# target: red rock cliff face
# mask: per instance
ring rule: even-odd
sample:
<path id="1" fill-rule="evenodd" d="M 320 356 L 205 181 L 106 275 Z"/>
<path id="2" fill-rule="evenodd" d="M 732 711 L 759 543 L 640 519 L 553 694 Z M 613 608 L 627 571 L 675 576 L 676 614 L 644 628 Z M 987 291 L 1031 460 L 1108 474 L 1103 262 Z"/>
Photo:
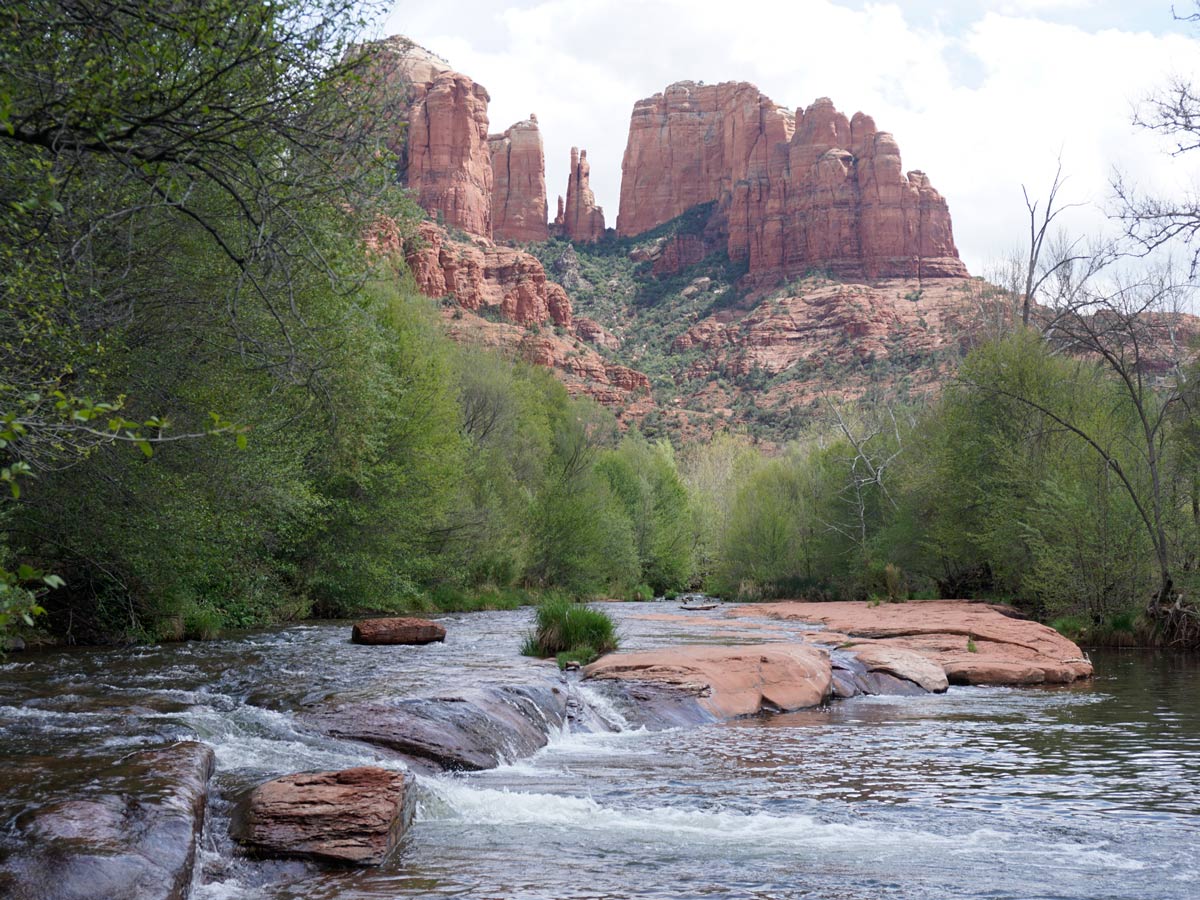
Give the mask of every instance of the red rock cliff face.
<path id="1" fill-rule="evenodd" d="M 555 225 L 556 232 L 575 242 L 595 242 L 603 236 L 605 229 L 603 210 L 595 204 L 595 198 L 590 186 L 590 165 L 587 160 L 586 150 L 581 151 L 572 147 L 570 170 L 565 203 L 560 196 Z"/>
<path id="2" fill-rule="evenodd" d="M 419 94 L 410 111 L 403 167 L 403 177 L 421 205 L 446 224 L 474 234 L 490 237 L 492 233 L 491 207 L 493 184 L 490 150 L 488 144 L 487 90 L 468 77 L 448 70 L 439 74 Z"/>
<path id="3" fill-rule="evenodd" d="M 442 229 L 427 222 L 420 225 L 416 239 L 410 240 L 404 250 L 406 260 L 421 292 L 433 298 L 452 297 L 461 308 L 473 311 L 494 307 L 506 321 L 522 326 L 537 325 L 550 322 L 568 329 L 573 322 L 570 299 L 562 287 L 549 281 L 541 264 L 535 257 L 517 249 L 495 245 L 485 240 L 469 243 L 450 240 Z"/>
<path id="4" fill-rule="evenodd" d="M 669 220 L 698 204 L 715 201 L 727 227 L 729 256 L 748 260 L 750 277 L 761 280 L 799 275 L 818 267 L 840 277 L 963 277 L 967 274 L 954 245 L 948 205 L 921 171 L 903 174 L 898 147 L 890 134 L 877 131 L 872 118 L 859 113 L 850 121 L 824 97 L 794 116 L 747 83 L 729 83 L 707 86 L 685 81 L 635 105 L 623 166 L 618 234 L 636 235 Z"/>
<path id="5" fill-rule="evenodd" d="M 547 207 L 544 151 L 536 115 L 531 114 L 529 119 L 517 123 L 501 134 L 489 136 L 490 159 L 493 172 L 492 215 L 493 236 L 497 240 L 517 242 L 544 242 L 548 237 Z"/>
<path id="6" fill-rule="evenodd" d="M 441 222 L 479 236 L 492 237 L 493 172 L 488 137 L 488 91 L 467 76 L 453 71 L 446 61 L 402 37 L 392 37 L 369 46 L 374 57 L 374 73 L 397 87 L 397 108 L 385 112 L 397 122 L 392 143 L 400 158 L 399 167 L 401 179 L 412 191 L 418 203 Z"/>
<path id="7" fill-rule="evenodd" d="M 634 106 L 623 166 L 617 231 L 622 237 L 640 234 L 679 215 L 694 206 L 727 197 L 736 182 L 767 177 L 770 153 L 780 154 L 779 145 L 789 142 L 794 130 L 794 116 L 744 81 L 711 85 L 681 82 L 669 86 L 663 93 L 638 101 Z"/>

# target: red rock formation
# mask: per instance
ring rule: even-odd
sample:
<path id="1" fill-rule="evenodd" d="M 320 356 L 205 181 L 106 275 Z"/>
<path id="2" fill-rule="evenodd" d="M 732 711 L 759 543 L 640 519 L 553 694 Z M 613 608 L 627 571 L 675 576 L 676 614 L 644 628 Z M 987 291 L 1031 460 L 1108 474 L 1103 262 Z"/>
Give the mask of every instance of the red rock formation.
<path id="1" fill-rule="evenodd" d="M 571 301 L 562 287 L 549 281 L 540 262 L 530 254 L 481 239 L 468 243 L 450 240 L 442 229 L 426 221 L 419 226 L 417 237 L 409 241 L 405 251 L 406 260 L 422 293 L 434 298 L 453 297 L 458 306 L 473 311 L 495 307 L 504 319 L 515 324 L 525 326 L 549 322 L 566 328 L 572 324 Z"/>
<path id="2" fill-rule="evenodd" d="M 490 153 L 488 145 L 487 91 L 468 77 L 456 72 L 441 72 L 411 107 L 402 168 L 403 178 L 422 207 L 436 215 L 439 221 L 473 234 L 490 237 L 492 232 L 491 207 L 493 183 Z"/>
<path id="3" fill-rule="evenodd" d="M 570 299 L 561 286 L 548 281 L 541 263 L 533 256 L 517 249 L 498 246 L 480 237 L 468 243 L 449 239 L 444 230 L 429 222 L 419 224 L 416 235 L 405 241 L 397 222 L 382 217 L 365 239 L 371 252 L 382 257 L 403 255 L 421 292 L 436 299 L 452 297 L 455 304 L 443 306 L 442 314 L 451 339 L 514 352 L 530 362 L 554 369 L 572 394 L 584 394 L 603 403 L 620 407 L 619 414 L 640 415 L 653 407 L 647 375 L 607 361 L 576 337 Z M 600 345 L 617 340 L 593 323 L 581 329 Z M 494 323 L 472 313 L 494 308 L 505 321 Z M 531 326 L 556 325 L 554 331 L 533 330 Z"/>
<path id="4" fill-rule="evenodd" d="M 493 237 L 497 240 L 519 242 L 545 241 L 548 237 L 547 207 L 544 152 L 536 115 L 531 114 L 528 120 L 518 122 L 502 133 L 488 137 L 493 175 L 492 216 Z"/>
<path id="5" fill-rule="evenodd" d="M 849 121 L 824 97 L 794 117 L 747 83 L 729 83 L 707 86 L 685 81 L 635 105 L 623 164 L 619 235 L 636 235 L 676 217 L 696 205 L 716 201 L 718 215 L 726 221 L 730 257 L 748 260 L 751 279 L 763 281 L 798 275 L 817 267 L 840 277 L 962 277 L 967 274 L 954 246 L 948 206 L 921 172 L 902 173 L 898 147 L 889 133 L 878 132 L 872 119 L 860 113 Z"/>
<path id="6" fill-rule="evenodd" d="M 574 321 L 576 334 L 582 339 L 596 346 L 611 350 L 619 349 L 621 340 L 593 319 L 585 317 L 576 317 Z"/>
<path id="7" fill-rule="evenodd" d="M 663 93 L 638 101 L 634 106 L 622 170 L 621 194 L 617 228 L 619 236 L 635 236 L 676 217 L 695 206 L 723 198 L 739 180 L 766 178 L 770 153 L 779 153 L 778 145 L 791 139 L 794 125 L 792 113 L 770 100 L 751 84 L 730 82 L 716 85 L 703 85 L 684 81 L 669 86 Z"/>
<path id="8" fill-rule="evenodd" d="M 815 281 L 802 283 L 794 294 L 766 300 L 746 314 L 725 311 L 721 316 L 703 319 L 675 339 L 672 350 L 682 352 L 698 347 L 709 351 L 698 364 L 709 370 L 719 366 L 738 376 L 759 369 L 774 376 L 801 363 L 820 365 L 827 360 L 845 367 L 865 360 L 886 360 L 894 356 L 933 358 L 936 354 L 959 350 L 978 310 L 974 280 L 947 279 L 921 285 L 914 281 L 886 281 L 871 285 Z"/>
<path id="9" fill-rule="evenodd" d="M 487 106 L 490 98 L 485 88 L 466 76 L 452 70 L 447 62 L 403 37 L 394 37 L 370 45 L 374 76 L 395 87 L 397 108 L 386 111 L 398 124 L 393 133 L 393 146 L 400 158 L 399 167 L 401 181 L 412 190 L 418 203 L 443 224 L 486 237 L 491 237 L 493 178 L 489 146 Z"/>
<path id="10" fill-rule="evenodd" d="M 570 169 L 565 204 L 560 196 L 555 226 L 557 233 L 575 242 L 595 242 L 603 236 L 605 229 L 603 210 L 595 204 L 595 198 L 590 186 L 590 165 L 587 160 L 587 152 L 572 147 Z"/>

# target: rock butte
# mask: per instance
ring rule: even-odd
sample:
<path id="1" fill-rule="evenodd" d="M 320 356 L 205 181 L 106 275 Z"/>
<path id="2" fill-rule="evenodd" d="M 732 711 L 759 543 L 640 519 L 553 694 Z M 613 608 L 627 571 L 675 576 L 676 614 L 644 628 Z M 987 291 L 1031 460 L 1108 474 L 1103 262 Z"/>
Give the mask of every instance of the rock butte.
<path id="1" fill-rule="evenodd" d="M 488 141 L 493 177 L 492 212 L 492 233 L 495 240 L 517 242 L 540 242 L 549 239 L 544 152 L 536 115 L 532 113 L 528 119 L 514 124 L 501 134 L 489 136 Z"/>
<path id="2" fill-rule="evenodd" d="M 605 230 L 603 210 L 596 205 L 594 195 L 590 187 L 590 166 L 587 160 L 587 151 L 572 147 L 571 151 L 568 183 L 565 202 L 560 195 L 554 226 L 554 233 L 580 243 L 593 243 L 603 237 Z"/>
<path id="3" fill-rule="evenodd" d="M 716 202 L 716 214 L 723 220 L 730 258 L 748 261 L 750 278 L 763 281 L 803 274 L 815 267 L 839 277 L 966 277 L 954 243 L 948 205 L 920 170 L 903 174 L 898 146 L 891 135 L 877 130 L 873 119 L 859 112 L 850 120 L 823 97 L 793 115 L 746 82 L 730 82 L 714 85 L 680 82 L 635 104 L 623 164 L 617 231 L 620 236 L 639 235 L 701 204 Z"/>

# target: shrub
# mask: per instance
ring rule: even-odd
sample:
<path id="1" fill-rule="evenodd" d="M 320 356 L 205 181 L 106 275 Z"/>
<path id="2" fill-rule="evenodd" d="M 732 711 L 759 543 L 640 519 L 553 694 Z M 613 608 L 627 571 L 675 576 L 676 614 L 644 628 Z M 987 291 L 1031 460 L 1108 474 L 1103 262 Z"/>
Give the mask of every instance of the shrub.
<path id="1" fill-rule="evenodd" d="M 654 599 L 654 592 L 650 586 L 643 583 L 634 588 L 632 595 L 633 601 L 650 601 Z"/>
<path id="2" fill-rule="evenodd" d="M 559 595 L 549 595 L 537 607 L 535 630 L 527 638 L 522 648 L 522 654 L 545 658 L 568 652 L 575 658 L 586 650 L 596 654 L 606 653 L 616 649 L 618 645 L 615 623 L 607 613 L 573 601 L 567 597 Z"/>

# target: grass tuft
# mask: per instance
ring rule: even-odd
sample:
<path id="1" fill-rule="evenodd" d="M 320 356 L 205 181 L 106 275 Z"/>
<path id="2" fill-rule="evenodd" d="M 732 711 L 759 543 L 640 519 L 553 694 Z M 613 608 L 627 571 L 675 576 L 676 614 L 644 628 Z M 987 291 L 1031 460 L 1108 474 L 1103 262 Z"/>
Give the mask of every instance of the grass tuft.
<path id="1" fill-rule="evenodd" d="M 557 657 L 562 653 L 582 663 L 581 655 L 591 654 L 588 661 L 617 648 L 619 642 L 614 621 L 608 614 L 560 595 L 549 595 L 537 607 L 534 631 L 528 636 L 522 648 L 522 654 L 543 658 Z"/>

